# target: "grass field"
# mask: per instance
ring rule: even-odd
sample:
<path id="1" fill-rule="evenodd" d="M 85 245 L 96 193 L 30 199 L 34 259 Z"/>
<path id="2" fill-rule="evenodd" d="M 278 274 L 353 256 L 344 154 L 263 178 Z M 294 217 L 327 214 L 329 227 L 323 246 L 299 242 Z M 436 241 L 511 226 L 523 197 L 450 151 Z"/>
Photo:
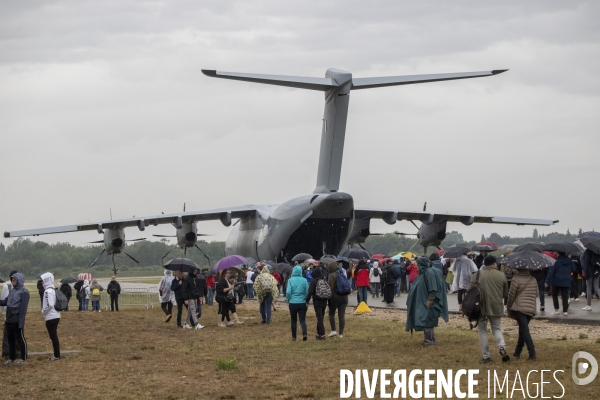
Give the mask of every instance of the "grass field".
<path id="1" fill-rule="evenodd" d="M 480 398 L 487 398 L 487 387 L 483 384 L 488 370 L 509 371 L 511 378 L 518 369 L 524 376 L 530 369 L 565 370 L 560 380 L 566 389 L 565 399 L 598 399 L 600 391 L 600 378 L 588 386 L 575 386 L 571 379 L 571 358 L 577 350 L 586 350 L 600 359 L 599 327 L 554 325 L 538 320 L 533 326 L 539 361 L 516 360 L 506 364 L 499 361 L 497 351 L 493 351 L 494 364 L 482 366 L 478 363 L 481 357 L 476 331 L 470 331 L 465 321 L 456 317 L 435 331 L 439 345 L 429 348 L 421 348 L 422 333 L 411 334 L 404 331 L 405 312 L 401 311 L 379 310 L 367 315 L 347 314 L 346 330 L 344 339 L 330 338 L 323 342 L 314 341 L 316 319 L 312 311 L 308 315 L 309 341 L 291 342 L 289 327 L 289 314 L 284 306 L 274 313 L 272 325 L 261 325 L 257 303 L 248 302 L 238 308 L 239 314 L 246 321 L 244 325 L 225 328 L 216 328 L 216 306 L 203 308 L 204 313 L 201 322 L 207 327 L 200 331 L 176 329 L 174 318 L 170 323 L 164 323 L 164 315 L 160 309 L 124 309 L 118 313 L 94 313 L 64 312 L 59 329 L 62 350 L 81 350 L 76 354 L 64 354 L 62 360 L 52 363 L 48 361 L 49 355 L 31 356 L 27 365 L 0 366 L 4 394 L 10 393 L 10 398 L 59 399 L 80 397 L 83 392 L 86 399 L 322 399 L 339 398 L 340 382 L 340 369 L 467 369 L 480 369 Z M 30 310 L 27 319 L 25 333 L 30 352 L 52 350 L 41 314 Z M 506 338 L 509 349 L 513 349 L 517 339 L 515 327 L 510 320 L 505 320 Z M 561 390 L 551 377 L 544 393 L 560 395 Z"/>

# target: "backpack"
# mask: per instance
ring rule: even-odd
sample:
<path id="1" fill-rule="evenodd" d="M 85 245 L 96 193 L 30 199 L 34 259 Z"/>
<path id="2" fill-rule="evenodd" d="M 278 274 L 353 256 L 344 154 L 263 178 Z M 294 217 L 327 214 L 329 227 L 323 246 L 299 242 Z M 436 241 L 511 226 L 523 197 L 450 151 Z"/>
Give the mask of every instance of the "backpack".
<path id="1" fill-rule="evenodd" d="M 339 295 L 349 295 L 351 292 L 351 287 L 350 282 L 345 275 L 341 268 L 340 269 L 337 274 L 336 293 Z"/>
<path id="2" fill-rule="evenodd" d="M 81 287 L 80 292 L 79 290 L 80 298 L 82 299 L 86 299 L 87 295 L 86 291 L 86 287 Z"/>
<path id="3" fill-rule="evenodd" d="M 68 302 L 67 298 L 63 292 L 55 288 L 55 303 L 54 307 L 56 311 L 63 311 L 67 310 L 68 306 Z"/>
<path id="4" fill-rule="evenodd" d="M 377 267 L 378 268 L 374 268 L 373 275 L 374 277 L 378 277 L 379 275 L 379 268 Z"/>
<path id="5" fill-rule="evenodd" d="M 480 283 L 480 270 L 476 274 L 476 279 L 472 286 L 465 293 L 462 304 L 462 314 L 469 320 L 470 330 L 477 326 L 482 312 L 484 301 L 484 293 Z M 475 323 L 473 326 L 473 320 Z"/>
<path id="6" fill-rule="evenodd" d="M 96 287 L 95 287 L 92 292 L 92 295 L 95 296 L 100 296 L 100 290 Z"/>
<path id="7" fill-rule="evenodd" d="M 323 279 L 318 279 L 317 282 L 315 291 L 315 295 L 318 299 L 325 300 L 329 299 L 330 298 L 332 293 L 330 287 L 327 282 Z"/>

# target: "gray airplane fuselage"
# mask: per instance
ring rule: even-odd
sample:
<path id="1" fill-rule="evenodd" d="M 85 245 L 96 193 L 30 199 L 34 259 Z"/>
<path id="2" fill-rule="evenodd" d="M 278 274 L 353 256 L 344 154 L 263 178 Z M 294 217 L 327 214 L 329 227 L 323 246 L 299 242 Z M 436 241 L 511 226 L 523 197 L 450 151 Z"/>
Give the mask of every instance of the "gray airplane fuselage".
<path id="1" fill-rule="evenodd" d="M 293 199 L 276 206 L 258 206 L 254 215 L 240 220 L 233 228 L 226 242 L 226 255 L 236 254 L 251 257 L 257 260 L 274 260 L 286 254 L 293 255 L 303 252 L 319 257 L 323 254 L 338 254 L 343 247 L 348 241 L 353 231 L 354 213 L 354 202 L 351 195 L 341 192 L 332 192 L 328 193 L 315 193 Z"/>

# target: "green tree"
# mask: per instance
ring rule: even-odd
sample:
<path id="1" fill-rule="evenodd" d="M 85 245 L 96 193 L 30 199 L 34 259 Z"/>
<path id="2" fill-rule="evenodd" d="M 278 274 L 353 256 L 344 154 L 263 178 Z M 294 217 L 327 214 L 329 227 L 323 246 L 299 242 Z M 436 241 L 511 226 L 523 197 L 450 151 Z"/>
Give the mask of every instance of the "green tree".
<path id="1" fill-rule="evenodd" d="M 4 247 L 3 243 L 0 242 L 0 252 L 4 252 L 5 250 L 5 245 Z"/>

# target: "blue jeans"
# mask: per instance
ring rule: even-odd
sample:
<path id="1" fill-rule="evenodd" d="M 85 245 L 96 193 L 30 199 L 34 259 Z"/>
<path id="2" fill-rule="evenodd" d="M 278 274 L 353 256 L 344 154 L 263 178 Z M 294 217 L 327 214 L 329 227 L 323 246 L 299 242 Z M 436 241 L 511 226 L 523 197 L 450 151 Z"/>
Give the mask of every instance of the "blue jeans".
<path id="1" fill-rule="evenodd" d="M 206 295 L 207 300 L 206 302 L 208 306 L 212 306 L 213 304 L 214 296 L 213 292 L 214 292 L 213 288 L 207 288 L 207 297 Z"/>
<path id="2" fill-rule="evenodd" d="M 92 301 L 92 310 L 95 311 L 100 311 L 100 301 Z"/>
<path id="3" fill-rule="evenodd" d="M 255 296 L 254 290 L 253 287 L 253 283 L 246 283 L 247 298 L 254 298 Z"/>
<path id="4" fill-rule="evenodd" d="M 539 294 L 540 304 L 541 307 L 545 307 L 545 281 L 542 279 L 541 279 L 537 281 Z"/>
<path id="5" fill-rule="evenodd" d="M 402 279 L 400 276 L 396 281 L 395 291 L 395 295 L 400 295 L 401 291 L 401 287 Z"/>
<path id="6" fill-rule="evenodd" d="M 363 302 L 367 303 L 368 293 L 368 286 L 361 286 L 359 287 L 358 288 L 358 299 L 359 303 L 365 301 Z"/>
<path id="7" fill-rule="evenodd" d="M 88 310 L 89 303 L 89 299 L 82 299 L 82 311 L 87 312 Z"/>
<path id="8" fill-rule="evenodd" d="M 378 282 L 374 282 L 372 283 L 371 284 L 371 292 L 372 296 L 374 296 L 379 297 L 380 289 L 380 283 Z"/>
<path id="9" fill-rule="evenodd" d="M 260 312 L 262 319 L 263 322 L 270 323 L 271 320 L 272 308 L 273 297 L 271 293 L 268 293 L 260 304 Z"/>

